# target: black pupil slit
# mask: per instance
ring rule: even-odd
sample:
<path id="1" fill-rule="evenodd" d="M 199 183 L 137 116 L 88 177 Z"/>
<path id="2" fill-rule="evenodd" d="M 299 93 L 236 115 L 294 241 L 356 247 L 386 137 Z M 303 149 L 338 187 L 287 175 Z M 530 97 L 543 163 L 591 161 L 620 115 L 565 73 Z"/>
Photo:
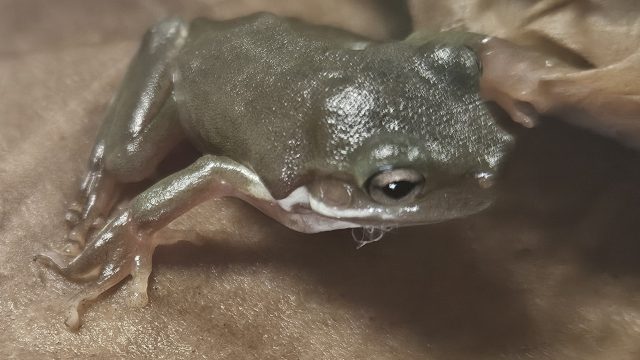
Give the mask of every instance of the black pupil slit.
<path id="1" fill-rule="evenodd" d="M 415 186 L 415 184 L 409 181 L 395 181 L 397 182 L 392 182 L 383 187 L 383 192 L 388 196 L 395 199 L 400 199 L 406 196 L 412 191 Z"/>

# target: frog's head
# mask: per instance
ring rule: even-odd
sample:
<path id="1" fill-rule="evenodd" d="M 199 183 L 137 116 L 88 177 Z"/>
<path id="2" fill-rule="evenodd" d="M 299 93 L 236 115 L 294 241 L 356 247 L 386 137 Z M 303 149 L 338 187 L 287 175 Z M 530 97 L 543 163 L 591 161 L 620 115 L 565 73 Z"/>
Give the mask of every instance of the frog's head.
<path id="1" fill-rule="evenodd" d="M 438 222 L 473 214 L 488 207 L 495 199 L 494 180 L 515 138 L 501 126 L 488 104 L 479 97 L 479 80 L 481 69 L 473 51 L 465 46 L 430 43 L 418 47 L 388 44 L 365 50 L 356 74 L 341 78 L 324 99 L 323 115 L 325 127 L 317 138 L 331 170 L 326 176 L 318 176 L 309 186 L 309 205 L 313 211 L 324 216 L 364 226 L 397 226 Z"/>

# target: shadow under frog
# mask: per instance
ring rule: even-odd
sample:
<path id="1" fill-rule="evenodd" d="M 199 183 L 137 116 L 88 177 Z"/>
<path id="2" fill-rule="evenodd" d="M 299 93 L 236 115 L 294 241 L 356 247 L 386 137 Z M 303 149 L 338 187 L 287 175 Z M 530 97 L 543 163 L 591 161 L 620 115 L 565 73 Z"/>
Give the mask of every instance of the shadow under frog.
<path id="1" fill-rule="evenodd" d="M 365 247 L 356 253 L 351 243 L 343 241 L 350 233 L 342 231 L 333 236 L 324 234 L 303 237 L 280 227 L 268 225 L 269 219 L 247 209 L 259 228 L 269 229 L 274 234 L 249 245 L 216 236 L 206 251 L 185 243 L 157 249 L 154 261 L 162 267 L 217 269 L 221 274 L 239 263 L 250 267 L 268 263 L 270 268 L 282 268 L 299 282 L 308 284 L 322 294 L 322 299 L 340 308 L 352 306 L 372 315 L 370 326 L 394 331 L 408 329 L 432 352 L 454 353 L 463 358 L 493 358 L 515 354 L 539 354 L 555 347 L 572 346 L 566 342 L 566 328 L 584 326 L 580 306 L 558 308 L 556 302 L 532 305 L 531 301 L 545 291 L 558 291 L 557 301 L 572 301 L 571 296 L 585 297 L 583 294 L 566 293 L 566 286 L 553 287 L 544 275 L 536 282 L 529 278 L 561 264 L 571 268 L 566 281 L 576 285 L 576 274 L 614 275 L 610 284 L 615 284 L 615 276 L 640 275 L 640 244 L 637 240 L 637 224 L 640 212 L 640 189 L 633 185 L 640 181 L 640 172 L 637 168 L 640 155 L 610 140 L 561 123 L 556 119 L 542 119 L 539 126 L 520 134 L 501 175 L 498 198 L 490 210 L 469 217 L 426 227 L 403 228 L 389 234 L 386 242 Z M 165 299 L 150 289 L 152 300 L 171 304 L 174 299 Z M 542 233 L 541 242 L 533 244 L 525 239 Z M 197 299 L 188 300 L 187 308 L 202 306 Z M 532 262 L 540 272 L 524 271 Z M 540 319 L 553 317 L 555 322 L 540 324 Z M 244 331 L 241 325 L 226 324 L 240 332 Z M 163 287 L 162 280 L 156 280 L 159 287 Z M 211 312 L 209 308 L 194 313 Z"/>
<path id="2" fill-rule="evenodd" d="M 166 20 L 150 29 L 109 107 L 90 158 L 88 173 L 82 184 L 80 201 L 69 210 L 67 220 L 73 224 L 65 252 L 45 252 L 37 258 L 70 279 L 90 280 L 88 287 L 73 299 L 66 324 L 74 330 L 80 326 L 79 308 L 131 274 L 133 303 L 141 306 L 147 303 L 147 284 L 154 247 L 182 240 L 198 241 L 192 232 L 157 232 L 176 218 L 207 199 L 226 197 L 241 199 L 292 230 L 309 233 L 349 228 L 380 228 L 437 223 L 474 214 L 490 206 L 496 197 L 493 181 L 514 142 L 514 136 L 501 125 L 479 93 L 480 63 L 471 48 L 446 34 L 423 41 L 374 42 L 343 31 L 263 14 L 224 22 L 197 20 L 189 24 L 177 19 Z M 113 210 L 124 184 L 147 180 L 162 160 L 185 138 L 195 145 L 203 155 L 192 164 L 155 183 L 120 209 Z"/>

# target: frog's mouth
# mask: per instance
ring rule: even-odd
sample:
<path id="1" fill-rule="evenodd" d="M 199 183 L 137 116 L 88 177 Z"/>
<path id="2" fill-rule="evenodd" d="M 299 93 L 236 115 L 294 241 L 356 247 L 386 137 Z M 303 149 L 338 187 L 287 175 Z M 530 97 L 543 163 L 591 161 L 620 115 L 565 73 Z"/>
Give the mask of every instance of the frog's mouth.
<path id="1" fill-rule="evenodd" d="M 430 193 L 415 203 L 401 206 L 386 206 L 374 202 L 362 194 L 355 192 L 349 194 L 349 198 L 339 205 L 334 202 L 324 200 L 321 195 L 304 186 L 295 190 L 286 198 L 276 201 L 283 212 L 280 222 L 295 230 L 308 233 L 312 233 L 350 228 L 382 229 L 418 225 L 432 224 L 466 216 L 482 211 L 492 204 L 495 196 L 492 191 L 469 187 L 441 189 Z"/>
<path id="2" fill-rule="evenodd" d="M 408 215 L 417 212 L 419 208 L 417 205 L 407 206 L 396 209 L 397 213 L 392 214 L 384 208 L 380 206 L 374 206 L 351 208 L 342 208 L 330 205 L 311 195 L 309 197 L 309 206 L 312 211 L 316 213 L 330 218 L 341 219 L 361 220 L 363 225 L 372 225 L 372 221 L 382 225 L 389 223 L 395 223 L 404 215 Z"/>
<path id="3" fill-rule="evenodd" d="M 381 225 L 379 220 L 369 220 L 372 216 L 370 209 L 339 209 L 330 206 L 311 195 L 306 187 L 301 187 L 295 191 L 288 197 L 277 202 L 285 215 L 285 219 L 280 218 L 281 223 L 294 230 L 309 233 L 314 233 L 335 230 L 353 228 L 352 237 L 358 248 L 372 242 L 378 241 L 390 230 L 398 226 L 392 225 Z"/>
<path id="4" fill-rule="evenodd" d="M 364 226 L 351 218 L 347 218 L 343 216 L 335 216 L 329 211 L 322 211 L 322 206 L 314 208 L 314 204 L 320 203 L 313 198 L 306 186 L 302 186 L 293 191 L 290 195 L 285 198 L 276 201 L 280 210 L 277 214 L 268 212 L 271 216 L 277 218 L 281 223 L 290 228 L 297 231 L 307 233 L 314 233 L 351 228 L 356 228 Z"/>

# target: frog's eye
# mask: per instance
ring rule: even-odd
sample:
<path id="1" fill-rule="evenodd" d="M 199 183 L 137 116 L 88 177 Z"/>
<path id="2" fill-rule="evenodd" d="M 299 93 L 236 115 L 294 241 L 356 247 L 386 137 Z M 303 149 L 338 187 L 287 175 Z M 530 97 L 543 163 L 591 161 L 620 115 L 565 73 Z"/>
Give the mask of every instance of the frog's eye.
<path id="1" fill-rule="evenodd" d="M 390 205 L 403 203 L 407 203 L 415 199 L 422 191 L 425 181 L 424 176 L 416 171 L 409 169 L 392 169 L 379 172 L 372 176 L 366 183 L 366 187 L 371 198 L 375 201 L 384 204 Z"/>

